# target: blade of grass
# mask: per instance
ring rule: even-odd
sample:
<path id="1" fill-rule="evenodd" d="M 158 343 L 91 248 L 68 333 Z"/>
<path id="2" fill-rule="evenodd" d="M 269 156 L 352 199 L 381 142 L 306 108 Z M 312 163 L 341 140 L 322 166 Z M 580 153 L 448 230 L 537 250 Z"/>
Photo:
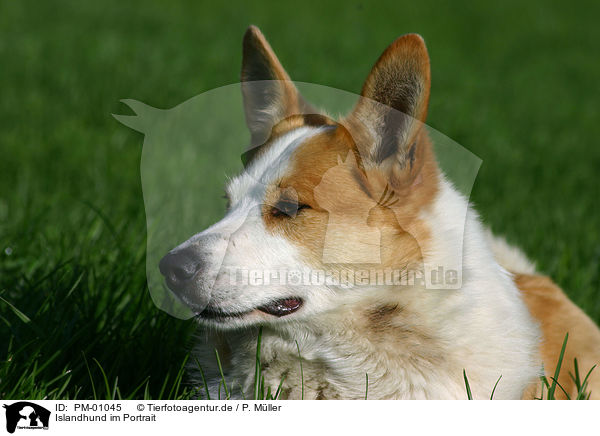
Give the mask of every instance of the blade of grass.
<path id="1" fill-rule="evenodd" d="M 301 399 L 304 400 L 304 379 L 302 361 L 302 357 L 301 357 L 299 345 L 297 341 L 295 341 L 297 346 L 298 355 L 300 364 L 301 380 Z"/>
<path id="2" fill-rule="evenodd" d="M 184 358 L 176 377 L 172 387 L 169 393 L 168 399 L 176 399 L 180 386 L 183 376 L 185 368 L 185 366 L 189 357 L 189 354 Z"/>
<path id="3" fill-rule="evenodd" d="M 194 358 L 198 367 L 205 389 L 206 394 L 207 398 L 205 399 L 210 400 L 210 394 L 207 381 L 204 374 L 202 367 L 198 359 L 194 356 Z"/>
<path id="4" fill-rule="evenodd" d="M 571 400 L 570 396 L 565 390 L 559 382 L 553 378 L 552 379 L 554 383 L 555 381 L 556 385 L 557 386 L 558 386 L 565 395 L 567 399 L 567 400 Z"/>
<path id="5" fill-rule="evenodd" d="M 281 380 L 276 391 L 273 399 L 277 400 L 280 394 L 281 394 L 281 390 L 285 379 L 286 377 L 286 375 L 284 375 Z"/>
<path id="6" fill-rule="evenodd" d="M 103 379 L 105 386 L 107 399 L 110 400 L 110 393 L 111 391 L 109 382 L 106 373 L 101 365 L 97 359 L 93 358 L 94 362 L 96 363 L 100 370 L 102 374 Z"/>
<path id="7" fill-rule="evenodd" d="M 151 397 L 149 389 L 149 379 L 144 388 L 144 400 L 148 400 L 152 398 Z"/>
<path id="8" fill-rule="evenodd" d="M 19 319 L 25 323 L 30 323 L 31 319 L 16 307 L 8 301 L 1 296 L 0 295 L 0 300 L 7 304 Z"/>
<path id="9" fill-rule="evenodd" d="M 569 334 L 567 333 L 565 336 L 557 364 L 554 374 L 553 381 L 548 391 L 547 396 L 548 400 L 554 400 L 555 393 L 557 384 L 557 380 L 558 380 L 567 343 Z"/>
<path id="10" fill-rule="evenodd" d="M 587 395 L 586 397 L 585 392 L 587 388 L 588 382 L 589 377 L 594 369 L 595 369 L 597 365 L 594 365 L 588 372 L 582 383 L 582 385 L 580 389 L 578 389 L 578 394 L 576 399 L 584 399 L 584 398 L 589 400 L 590 394 L 591 396 L 591 390 Z"/>
<path id="11" fill-rule="evenodd" d="M 262 330 L 262 326 L 261 326 L 258 333 L 256 353 L 255 366 L 254 389 L 254 399 L 256 400 L 261 399 L 260 394 L 262 378 L 261 363 L 261 348 Z"/>
<path id="12" fill-rule="evenodd" d="M 90 380 L 93 394 L 94 401 L 98 399 L 97 394 L 95 387 L 95 383 L 86 357 L 84 352 L 83 354 L 82 352 L 84 360 Z"/>
<path id="13" fill-rule="evenodd" d="M 117 399 L 118 385 L 118 381 L 119 377 L 117 376 L 116 376 L 112 391 L 111 398 L 112 400 Z"/>
<path id="14" fill-rule="evenodd" d="M 502 375 L 500 375 L 500 376 L 496 382 L 493 388 L 490 398 L 490 400 L 493 400 L 494 394 L 497 386 L 502 377 Z"/>
<path id="15" fill-rule="evenodd" d="M 146 384 L 147 387 L 148 385 L 150 377 L 151 376 L 146 376 L 142 382 L 136 387 L 134 389 L 129 395 L 129 398 L 134 399 L 137 392 Z"/>
<path id="16" fill-rule="evenodd" d="M 217 360 L 219 370 L 221 377 L 221 379 L 225 392 L 226 399 L 229 399 L 230 397 L 222 367 L 218 351 L 219 350 L 215 349 L 216 360 Z M 220 398 L 220 387 L 219 389 L 219 400 Z"/>
<path id="17" fill-rule="evenodd" d="M 466 371 L 467 370 L 463 369 L 463 375 L 467 393 L 468 400 L 473 400 L 473 399 L 470 387 L 466 373 Z"/>
<path id="18" fill-rule="evenodd" d="M 169 375 L 168 373 L 165 379 L 166 380 L 164 380 L 157 398 L 160 399 L 164 398 L 163 396 L 166 389 L 167 384 L 169 380 Z"/>

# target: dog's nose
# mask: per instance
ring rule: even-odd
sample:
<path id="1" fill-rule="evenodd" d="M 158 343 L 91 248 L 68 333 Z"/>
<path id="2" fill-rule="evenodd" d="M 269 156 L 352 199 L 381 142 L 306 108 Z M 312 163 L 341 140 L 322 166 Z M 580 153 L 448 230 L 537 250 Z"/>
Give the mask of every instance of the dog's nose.
<path id="1" fill-rule="evenodd" d="M 170 253 L 163 257 L 159 263 L 160 272 L 165 276 L 170 287 L 176 290 L 180 290 L 194 278 L 196 274 L 201 268 L 201 260 L 198 254 L 190 247 L 185 249 Z"/>

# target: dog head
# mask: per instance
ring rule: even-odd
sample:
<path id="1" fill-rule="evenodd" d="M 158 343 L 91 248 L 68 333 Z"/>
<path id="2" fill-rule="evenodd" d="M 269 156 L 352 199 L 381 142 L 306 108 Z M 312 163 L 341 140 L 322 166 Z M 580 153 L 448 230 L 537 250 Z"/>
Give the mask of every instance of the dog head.
<path id="1" fill-rule="evenodd" d="M 430 84 L 429 57 L 422 37 L 414 34 L 403 35 L 388 47 L 377 61 L 365 82 L 359 100 L 348 116 L 335 120 L 313 109 L 302 97 L 259 30 L 251 26 L 245 34 L 243 46 L 242 88 L 246 118 L 251 135 L 252 147 L 245 155 L 247 161 L 243 172 L 231 180 L 226 188 L 229 206 L 223 219 L 172 250 L 160 261 L 160 268 L 170 289 L 195 312 L 201 322 L 225 329 L 258 323 L 284 323 L 301 320 L 326 311 L 334 310 L 347 299 L 356 298 L 366 292 L 378 292 L 373 287 L 341 286 L 338 274 L 354 274 L 357 268 L 397 269 L 418 268 L 428 244 L 429 230 L 422 217 L 437 192 L 439 173 L 423 123 L 427 112 Z"/>

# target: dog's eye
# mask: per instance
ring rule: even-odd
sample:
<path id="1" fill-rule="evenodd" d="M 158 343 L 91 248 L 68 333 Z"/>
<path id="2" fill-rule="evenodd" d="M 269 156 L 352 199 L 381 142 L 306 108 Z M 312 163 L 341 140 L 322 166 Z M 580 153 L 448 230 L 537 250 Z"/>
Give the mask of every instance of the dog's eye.
<path id="1" fill-rule="evenodd" d="M 296 216 L 299 211 L 305 209 L 309 209 L 310 206 L 303 204 L 297 204 L 296 202 L 284 201 L 279 201 L 271 210 L 271 215 L 275 217 L 285 217 L 292 218 Z"/>

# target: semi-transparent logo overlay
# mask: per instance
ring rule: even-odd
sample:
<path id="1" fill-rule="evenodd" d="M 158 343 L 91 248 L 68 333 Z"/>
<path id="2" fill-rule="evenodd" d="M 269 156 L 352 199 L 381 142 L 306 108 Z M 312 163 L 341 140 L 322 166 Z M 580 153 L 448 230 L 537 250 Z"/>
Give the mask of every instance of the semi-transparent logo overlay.
<path id="1" fill-rule="evenodd" d="M 253 147 L 245 118 L 241 84 L 232 84 L 203 93 L 171 109 L 158 109 L 134 100 L 123 100 L 135 115 L 114 115 L 121 123 L 145 135 L 141 161 L 141 174 L 147 224 L 147 277 L 149 290 L 155 305 L 173 316 L 184 319 L 191 318 L 209 304 L 215 288 L 235 289 L 239 292 L 265 292 L 278 286 L 293 289 L 304 286 L 325 287 L 341 292 L 350 289 L 376 293 L 379 286 L 392 287 L 417 286 L 425 289 L 460 289 L 462 282 L 462 238 L 458 238 L 443 261 L 429 264 L 426 255 L 422 264 L 387 266 L 382 261 L 382 229 L 369 222 L 375 208 L 394 215 L 399 198 L 386 188 L 369 202 L 363 202 L 349 213 L 340 213 L 331 201 L 350 201 L 335 183 L 346 172 L 355 171 L 359 164 L 352 153 L 339 156 L 336 164 L 324 172 L 313 193 L 314 201 L 329 214 L 326 230 L 319 244 L 322 248 L 319 266 L 299 260 L 295 261 L 286 253 L 276 253 L 283 247 L 273 247 L 259 236 L 263 230 L 260 195 L 253 197 L 236 219 L 230 218 L 224 188 L 230 179 L 244 172 L 248 153 Z M 446 179 L 465 197 L 469 197 L 482 160 L 456 142 L 428 126 L 422 125 L 433 144 L 437 162 Z M 307 83 L 294 82 L 301 94 L 324 114 L 335 120 L 349 113 L 361 97 L 339 89 Z M 187 271 L 184 264 L 179 275 L 196 282 L 182 291 L 174 288 L 160 271 L 159 264 L 165 255 L 186 242 L 205 252 L 199 258 L 197 270 Z M 245 237 L 257 254 L 241 255 L 237 233 Z M 273 162 L 268 170 L 286 172 L 287 157 Z M 259 171 L 252 175 L 256 187 L 269 184 Z M 284 195 L 290 204 L 298 201 L 297 193 L 288 188 Z M 464 219 L 456 225 L 463 229 L 468 207 L 458 214 Z M 218 229 L 218 241 L 211 239 L 211 228 Z M 265 86 L 264 82 L 256 82 L 256 86 Z M 284 211 L 293 215 L 299 211 Z M 227 219 L 228 225 L 218 225 Z"/>

